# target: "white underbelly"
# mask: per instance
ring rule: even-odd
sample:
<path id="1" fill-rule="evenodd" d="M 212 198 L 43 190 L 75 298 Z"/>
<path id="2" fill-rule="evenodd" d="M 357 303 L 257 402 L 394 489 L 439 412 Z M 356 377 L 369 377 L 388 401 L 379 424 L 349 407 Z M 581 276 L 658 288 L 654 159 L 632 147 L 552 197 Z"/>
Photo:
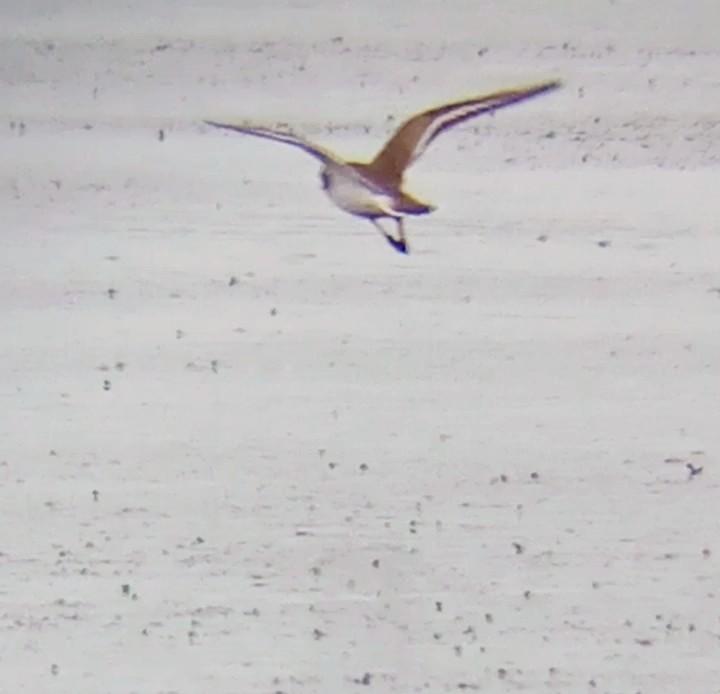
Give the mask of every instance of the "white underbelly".
<path id="1" fill-rule="evenodd" d="M 330 177 L 327 193 L 332 202 L 341 209 L 351 214 L 358 215 L 384 215 L 392 213 L 392 200 L 390 196 L 375 192 L 362 184 L 362 181 L 336 174 Z"/>

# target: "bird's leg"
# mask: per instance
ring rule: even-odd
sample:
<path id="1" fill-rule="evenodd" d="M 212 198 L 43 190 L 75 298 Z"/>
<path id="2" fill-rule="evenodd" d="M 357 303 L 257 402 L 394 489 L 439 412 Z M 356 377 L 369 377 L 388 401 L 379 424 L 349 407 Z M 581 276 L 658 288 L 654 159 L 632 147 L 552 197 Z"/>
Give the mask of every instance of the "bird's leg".
<path id="1" fill-rule="evenodd" d="M 395 220 L 397 225 L 398 235 L 397 245 L 396 249 L 403 253 L 408 254 L 409 250 L 405 234 L 404 227 L 404 222 L 402 217 L 396 217 Z"/>
<path id="2" fill-rule="evenodd" d="M 375 227 L 386 239 L 390 238 L 388 234 L 380 224 L 377 220 L 377 219 L 373 217 L 369 217 L 368 219 Z"/>
<path id="3" fill-rule="evenodd" d="M 397 240 L 387 233 L 375 218 L 370 218 L 369 220 L 382 234 L 390 245 L 397 251 L 405 254 L 408 252 L 401 218 L 395 218 L 397 223 L 400 236 L 401 237 Z"/>

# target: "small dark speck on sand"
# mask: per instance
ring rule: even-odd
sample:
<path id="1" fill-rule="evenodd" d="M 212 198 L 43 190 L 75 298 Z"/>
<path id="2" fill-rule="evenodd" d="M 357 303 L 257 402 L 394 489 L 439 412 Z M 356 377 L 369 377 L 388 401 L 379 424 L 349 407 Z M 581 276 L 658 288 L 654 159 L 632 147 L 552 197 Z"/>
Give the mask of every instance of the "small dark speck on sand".
<path id="1" fill-rule="evenodd" d="M 686 467 L 689 473 L 689 480 L 693 479 L 695 476 L 700 475 L 703 471 L 704 467 L 697 467 L 690 463 L 686 463 Z"/>

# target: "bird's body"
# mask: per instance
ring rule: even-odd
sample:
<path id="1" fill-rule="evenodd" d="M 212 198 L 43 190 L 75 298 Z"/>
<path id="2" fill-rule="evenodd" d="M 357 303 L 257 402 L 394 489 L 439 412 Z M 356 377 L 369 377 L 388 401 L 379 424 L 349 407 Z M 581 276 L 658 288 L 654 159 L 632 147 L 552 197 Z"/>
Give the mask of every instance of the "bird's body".
<path id="1" fill-rule="evenodd" d="M 360 217 L 384 216 L 391 205 L 393 199 L 380 186 L 374 185 L 372 181 L 351 165 L 351 172 L 344 167 L 337 167 L 331 163 L 324 166 L 321 172 L 321 177 L 323 188 L 332 202 L 339 208 L 346 212 Z"/>
<path id="2" fill-rule="evenodd" d="M 436 208 L 417 199 L 403 189 L 403 173 L 425 150 L 430 143 L 443 131 L 470 118 L 531 98 L 559 87 L 560 82 L 552 81 L 529 87 L 504 91 L 443 105 L 418 114 L 402 124 L 375 158 L 369 162 L 349 162 L 331 152 L 291 133 L 277 131 L 262 127 L 226 124 L 210 121 L 204 121 L 212 126 L 282 142 L 299 148 L 320 160 L 323 166 L 320 173 L 323 188 L 332 202 L 344 212 L 369 220 L 396 250 L 406 254 L 408 250 L 403 223 L 403 216 L 428 214 Z M 398 238 L 388 234 L 377 221 L 383 217 L 396 221 Z"/>
<path id="3" fill-rule="evenodd" d="M 328 196 L 337 207 L 351 214 L 362 217 L 383 217 L 408 214 L 426 214 L 435 208 L 417 200 L 402 190 L 396 190 L 376 176 L 361 163 L 349 163 L 350 171 L 343 167 L 337 167 L 330 163 L 325 166 L 321 172 L 323 187 Z"/>

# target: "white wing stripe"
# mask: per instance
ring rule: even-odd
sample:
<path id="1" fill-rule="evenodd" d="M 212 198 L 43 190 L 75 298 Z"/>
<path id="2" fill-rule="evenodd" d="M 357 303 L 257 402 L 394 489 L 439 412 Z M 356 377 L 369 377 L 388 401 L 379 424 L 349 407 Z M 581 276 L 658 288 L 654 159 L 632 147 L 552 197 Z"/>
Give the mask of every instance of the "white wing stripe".
<path id="1" fill-rule="evenodd" d="M 459 107 L 437 117 L 432 124 L 428 127 L 423 135 L 417 143 L 412 159 L 413 161 L 420 157 L 437 134 L 441 130 L 448 124 L 454 121 L 476 113 L 480 114 L 484 111 L 497 107 L 498 103 L 488 104 L 479 104 L 475 103 Z"/>

